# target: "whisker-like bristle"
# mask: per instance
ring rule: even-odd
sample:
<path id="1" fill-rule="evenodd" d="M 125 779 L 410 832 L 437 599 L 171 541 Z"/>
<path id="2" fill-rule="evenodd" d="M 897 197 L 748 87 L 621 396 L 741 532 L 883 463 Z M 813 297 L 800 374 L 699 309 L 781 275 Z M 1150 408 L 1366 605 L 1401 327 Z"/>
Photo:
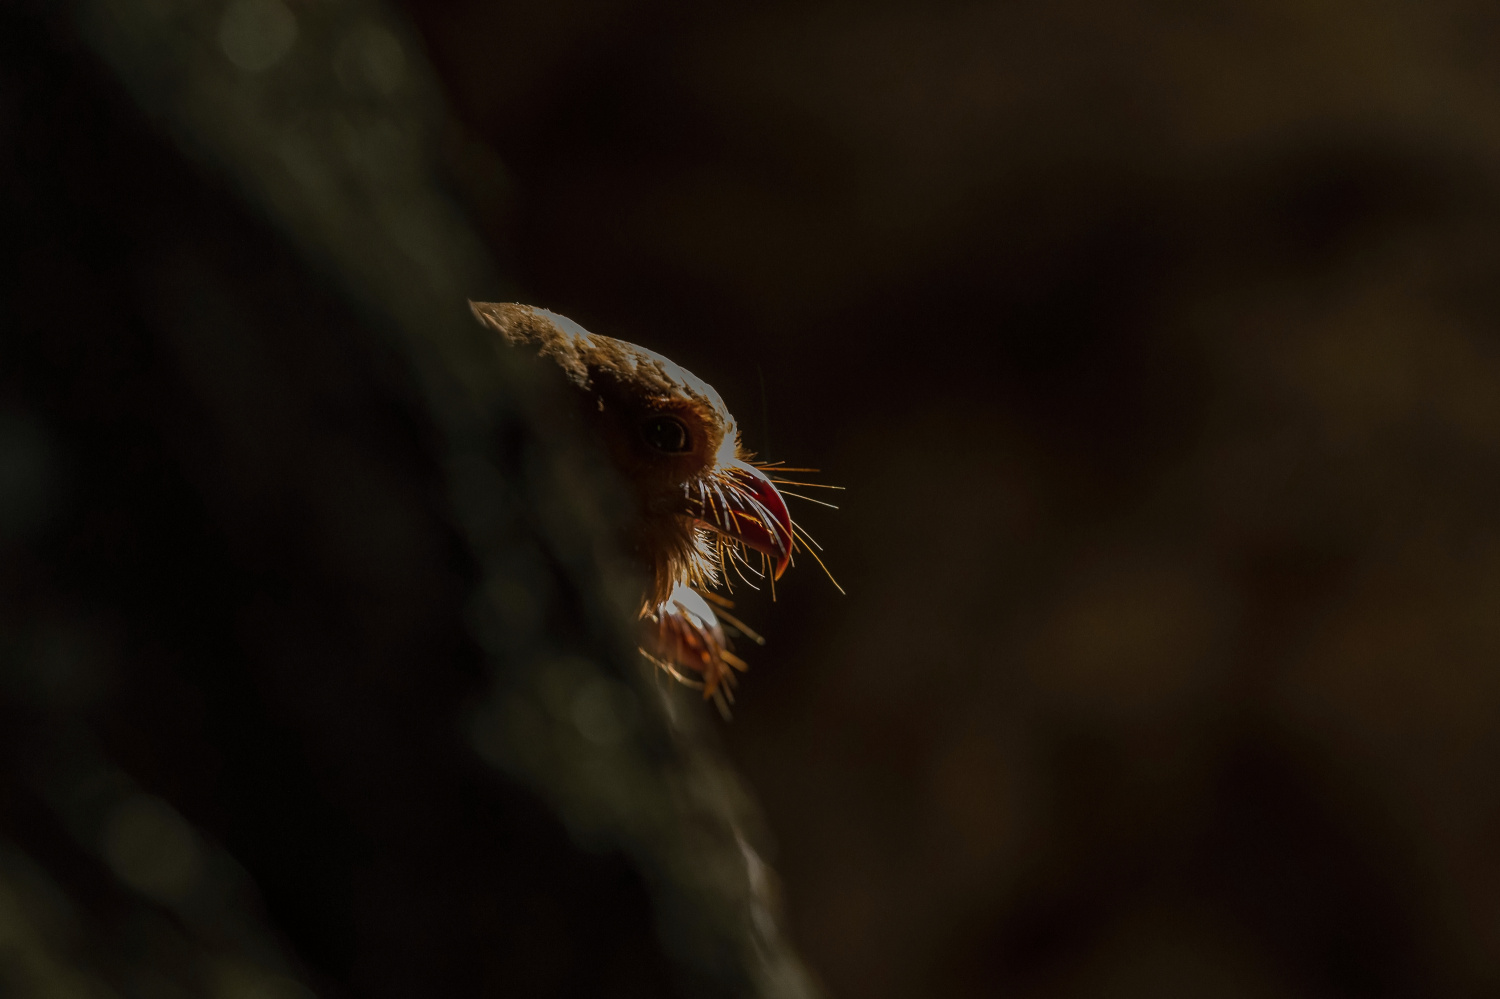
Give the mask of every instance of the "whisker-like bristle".
<path id="1" fill-rule="evenodd" d="M 798 494 L 790 491 L 782 490 L 781 495 L 796 498 L 836 510 L 840 508 L 837 505 Z"/>
<path id="2" fill-rule="evenodd" d="M 715 507 L 713 499 L 716 488 L 712 491 L 705 487 L 708 485 L 700 482 L 700 486 L 705 486 L 704 490 L 709 511 L 713 520 L 718 520 L 719 516 L 718 509 Z M 720 493 L 720 499 L 722 499 L 722 493 Z"/>
<path id="3" fill-rule="evenodd" d="M 744 637 L 761 646 L 765 645 L 765 639 L 739 619 L 721 608 L 717 613 L 720 619 L 739 631 Z"/>
<path id="4" fill-rule="evenodd" d="M 752 589 L 759 590 L 759 587 L 746 578 L 739 559 L 732 559 L 731 564 L 736 575 L 738 575 L 742 583 Z"/>
<path id="5" fill-rule="evenodd" d="M 801 468 L 784 466 L 781 462 L 752 462 L 749 463 L 762 470 L 772 470 L 779 473 L 820 473 L 822 469 L 812 468 Z"/>
<path id="6" fill-rule="evenodd" d="M 734 553 L 738 564 L 744 567 L 748 571 L 759 578 L 764 578 L 765 572 L 757 570 L 749 563 L 745 554 L 746 549 L 741 544 Z"/>
<path id="7" fill-rule="evenodd" d="M 778 485 L 782 484 L 818 488 L 823 488 L 844 491 L 846 487 L 835 485 L 803 482 L 776 478 L 772 478 L 769 480 Z"/>
<path id="8" fill-rule="evenodd" d="M 760 591 L 760 587 L 748 579 L 744 574 L 747 570 L 753 574 L 753 570 L 742 564 L 737 562 L 735 566 L 736 573 L 740 575 L 741 582 L 746 586 L 754 590 Z"/>
<path id="9" fill-rule="evenodd" d="M 840 594 L 847 595 L 846 591 L 840 585 L 814 549 L 819 547 L 815 541 L 794 523 L 793 528 L 805 537 L 811 546 L 807 550 L 823 570 Z"/>
<path id="10" fill-rule="evenodd" d="M 709 590 L 698 591 L 700 596 L 710 603 L 719 608 L 732 609 L 735 605 L 734 601 Z"/>
<path id="11" fill-rule="evenodd" d="M 792 525 L 794 531 L 798 536 L 812 547 L 818 549 L 819 551 L 823 550 L 821 545 L 810 535 L 805 528 L 795 522 Z"/>
<path id="12" fill-rule="evenodd" d="M 669 663 L 652 655 L 642 647 L 637 647 L 640 654 L 649 661 L 665 672 L 678 682 L 692 689 L 703 689 L 704 685 L 701 681 L 690 679 L 679 672 Z"/>
<path id="13" fill-rule="evenodd" d="M 763 574 L 756 571 L 749 563 L 745 554 L 747 550 L 742 544 L 738 544 L 730 549 L 730 555 L 732 563 L 737 566 L 737 572 L 740 567 L 754 575 L 758 578 L 763 578 Z M 753 586 L 747 579 L 746 583 Z"/>
<path id="14" fill-rule="evenodd" d="M 733 582 L 728 570 L 729 562 L 726 553 L 728 548 L 727 539 L 722 535 L 715 533 L 713 537 L 714 548 L 712 557 L 718 566 L 720 575 L 726 588 L 732 592 Z"/>
<path id="15" fill-rule="evenodd" d="M 713 490 L 718 495 L 721 505 L 726 512 L 725 522 L 731 522 L 729 519 L 736 513 L 724 489 L 723 483 L 717 480 L 712 483 Z"/>

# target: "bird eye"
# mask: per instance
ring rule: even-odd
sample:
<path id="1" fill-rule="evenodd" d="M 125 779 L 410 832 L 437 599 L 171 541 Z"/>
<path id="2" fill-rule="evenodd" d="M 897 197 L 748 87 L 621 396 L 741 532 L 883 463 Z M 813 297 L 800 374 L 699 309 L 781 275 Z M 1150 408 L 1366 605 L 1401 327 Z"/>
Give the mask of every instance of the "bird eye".
<path id="1" fill-rule="evenodd" d="M 645 440 L 652 448 L 665 453 L 682 453 L 691 449 L 691 440 L 689 432 L 681 420 L 671 416 L 656 416 L 646 421 L 642 426 L 642 432 Z"/>

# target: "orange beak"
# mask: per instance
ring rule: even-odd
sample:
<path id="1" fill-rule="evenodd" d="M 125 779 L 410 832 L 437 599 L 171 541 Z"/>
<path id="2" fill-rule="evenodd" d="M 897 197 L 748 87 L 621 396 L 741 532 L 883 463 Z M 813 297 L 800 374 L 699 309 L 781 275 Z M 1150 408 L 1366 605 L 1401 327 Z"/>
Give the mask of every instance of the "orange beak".
<path id="1" fill-rule="evenodd" d="M 719 489 L 713 491 L 713 498 L 697 518 L 698 523 L 769 556 L 773 566 L 773 579 L 778 579 L 789 565 L 793 544 L 792 522 L 783 498 L 775 486 L 762 471 L 742 461 L 736 460 L 727 463 L 728 481 Z"/>

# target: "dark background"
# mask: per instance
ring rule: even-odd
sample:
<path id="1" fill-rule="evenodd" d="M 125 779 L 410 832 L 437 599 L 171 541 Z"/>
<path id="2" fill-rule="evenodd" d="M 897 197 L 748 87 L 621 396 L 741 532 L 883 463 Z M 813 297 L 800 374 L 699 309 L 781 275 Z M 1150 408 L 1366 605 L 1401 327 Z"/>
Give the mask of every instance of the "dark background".
<path id="1" fill-rule="evenodd" d="M 800 561 L 771 603 L 753 595 L 740 609 L 766 634 L 725 737 L 769 812 L 795 938 L 833 996 L 1390 996 L 1491 994 L 1500 982 L 1500 550 L 1494 525 L 1500 496 L 1496 169 L 1500 162 L 1500 67 L 1494 11 L 1475 3 L 823 3 L 445 2 L 408 4 L 468 133 L 455 141 L 455 171 L 526 300 L 668 354 L 718 387 L 761 456 L 824 469 L 818 480 L 847 486 L 838 514 L 792 501 L 849 596 Z"/>
<path id="2" fill-rule="evenodd" d="M 1500 20 L 1482 3 L 725 3 L 407 2 L 456 117 L 441 137 L 448 180 L 524 300 L 669 355 L 720 389 L 752 449 L 845 487 L 838 513 L 792 501 L 848 596 L 803 559 L 769 597 L 739 590 L 741 615 L 767 635 L 720 737 L 764 806 L 793 942 L 834 999 L 991 996 L 1480 997 L 1500 988 L 1500 454 L 1500 58 Z M 140 109 L 58 9 L 36 3 L 0 12 L 0 995 L 99 995 L 66 969 L 85 968 L 128 998 L 237 997 L 374 996 L 751 994 L 688 980 L 652 914 L 639 862 L 574 840 L 551 799 L 496 775 L 458 729 L 489 677 L 470 614 L 485 574 L 455 521 L 440 432 L 407 353 L 203 154 Z M 288 1 L 305 28 L 286 70 L 309 51 L 318 8 Z"/>

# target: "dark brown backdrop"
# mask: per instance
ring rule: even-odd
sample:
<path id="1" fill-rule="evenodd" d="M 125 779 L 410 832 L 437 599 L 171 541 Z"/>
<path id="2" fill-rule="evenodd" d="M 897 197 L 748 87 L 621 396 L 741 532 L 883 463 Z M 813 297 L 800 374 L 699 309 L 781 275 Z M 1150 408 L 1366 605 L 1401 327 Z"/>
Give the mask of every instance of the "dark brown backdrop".
<path id="1" fill-rule="evenodd" d="M 467 128 L 451 138 L 453 174 L 530 301 L 667 353 L 719 387 L 763 456 L 823 467 L 822 480 L 847 486 L 843 511 L 804 510 L 848 596 L 800 563 L 771 603 L 752 595 L 743 612 L 767 633 L 726 739 L 769 810 L 795 936 L 833 996 L 1479 996 L 1500 985 L 1500 554 L 1495 526 L 1500 438 L 1496 208 L 1500 79 L 1494 14 L 1478 3 L 1023 3 L 737 4 L 450 0 L 408 4 Z"/>

